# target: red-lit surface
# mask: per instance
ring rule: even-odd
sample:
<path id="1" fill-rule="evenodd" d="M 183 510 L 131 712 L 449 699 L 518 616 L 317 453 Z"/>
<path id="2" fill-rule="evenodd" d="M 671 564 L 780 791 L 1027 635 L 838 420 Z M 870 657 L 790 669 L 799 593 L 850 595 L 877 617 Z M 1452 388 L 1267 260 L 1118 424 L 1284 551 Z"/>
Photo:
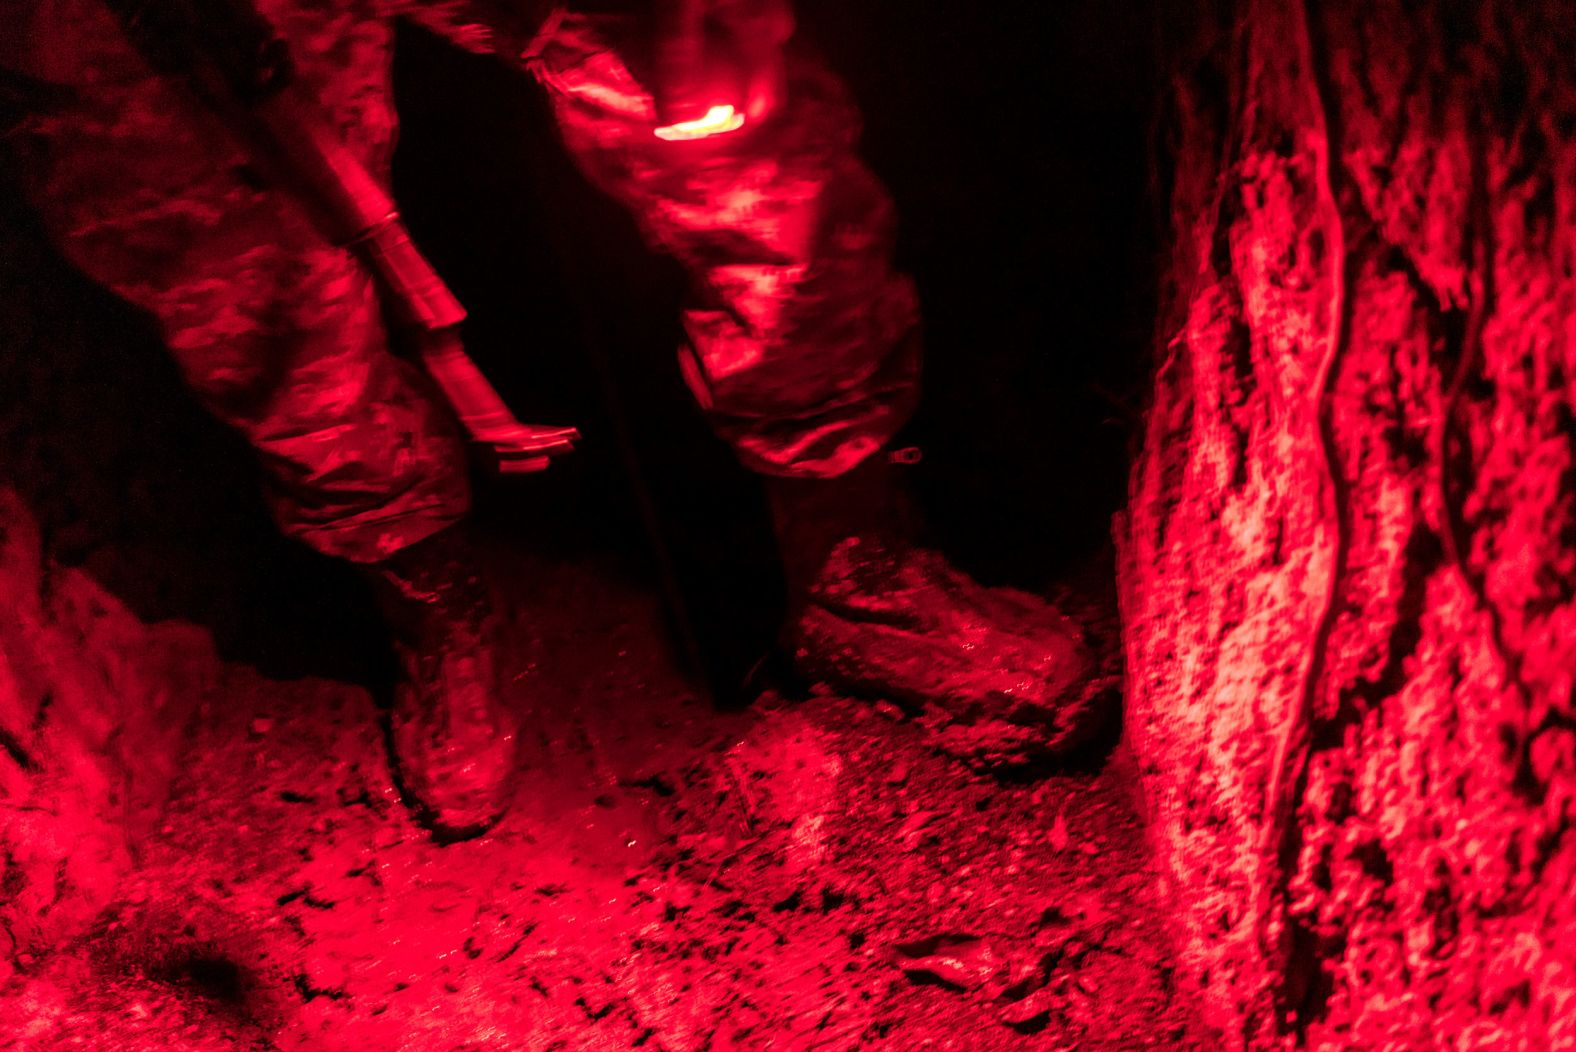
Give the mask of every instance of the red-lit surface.
<path id="1" fill-rule="evenodd" d="M 504 559 L 494 565 L 514 596 L 510 661 L 527 721 L 527 768 L 512 812 L 489 838 L 438 849 L 410 820 L 391 790 L 373 705 L 363 689 L 326 680 L 273 682 L 244 665 L 218 663 L 199 633 L 182 625 L 141 626 L 79 571 L 56 574 L 57 614 L 46 615 L 20 579 L 37 561 L 22 530 L 0 552 L 0 577 L 47 664 L 38 671 L 65 694 L 103 667 L 131 705 L 148 706 L 146 688 L 167 682 L 166 719 L 197 712 L 202 720 L 173 775 L 174 801 L 139 838 L 139 865 L 116 887 L 117 866 L 93 848 L 102 800 L 89 783 L 34 795 L 37 862 L 12 859 L 9 880 L 54 874 L 58 848 L 74 846 L 61 900 L 38 915 L 57 920 L 85 893 L 69 881 L 84 875 L 111 907 L 80 945 L 22 963 L 0 986 L 0 1012 L 23 1049 L 210 1052 L 259 1047 L 343 1052 L 564 1049 L 949 1048 L 987 1050 L 1066 1045 L 1121 1051 L 1157 1038 L 1178 1049 L 1187 1008 L 1167 991 L 1165 953 L 1139 829 L 1117 770 L 1015 786 L 977 777 L 934 752 L 921 728 L 886 708 L 829 697 L 792 705 L 770 696 L 748 714 L 720 714 L 695 699 L 671 667 L 656 605 L 599 567 Z M 171 680 L 148 660 L 100 664 L 110 639 L 143 655 L 168 654 L 188 678 Z M 108 694 L 98 704 L 153 752 L 155 723 L 122 711 Z M 3 623 L 0 644 L 20 654 L 14 622 Z M 72 631 L 86 631 L 93 651 L 70 650 Z M 48 720 L 43 740 L 65 741 L 66 729 Z M 26 521 L 0 496 L 8 525 Z"/>
<path id="2" fill-rule="evenodd" d="M 517 681 L 538 737 L 514 812 L 489 839 L 437 849 L 395 801 L 367 692 L 325 679 L 279 682 L 217 656 L 203 631 L 181 623 L 144 624 L 87 573 L 43 562 L 27 508 L 0 493 L 1 669 L 4 1009 L 24 1048 L 458 1048 L 1183 1047 L 1177 1028 L 1195 1000 L 1229 1046 L 1277 1047 L 1281 1026 L 1326 1048 L 1570 1047 L 1576 754 L 1572 359 L 1573 103 L 1567 20 L 1552 3 L 1485 4 L 1483 21 L 1440 28 L 1398 0 L 1342 6 L 1248 4 L 1218 37 L 1241 45 L 1208 80 L 1234 97 L 1180 96 L 1174 249 L 1153 402 L 1121 532 L 1132 745 L 1152 824 L 1146 835 L 1125 803 L 1123 766 L 1027 786 L 983 780 L 937 756 L 914 724 L 831 695 L 728 717 L 697 707 L 664 660 L 654 611 L 594 567 L 510 566 L 498 578 L 516 599 Z M 688 313 L 690 381 L 746 461 L 829 474 L 880 444 L 912 405 L 914 299 L 886 266 L 891 210 L 849 151 L 853 115 L 835 81 L 805 69 L 775 148 L 817 162 L 788 175 L 769 157 L 691 172 L 652 144 L 649 99 L 586 24 L 568 20 L 538 63 L 574 158 L 696 272 L 711 298 Z M 335 356 L 380 348 L 376 304 L 346 259 L 266 204 L 219 224 L 246 195 L 231 148 L 150 88 L 84 151 L 100 163 L 57 170 L 83 223 L 66 225 L 73 261 L 159 319 L 193 387 L 239 427 L 282 409 L 270 463 L 351 493 L 463 507 L 457 476 L 400 489 L 401 472 L 453 457 L 451 444 L 301 440 L 301 413 L 405 433 L 427 420 L 397 380 Z M 389 146 L 385 26 L 364 30 L 323 97 L 369 157 Z M 281 311 L 318 383 L 294 405 L 256 396 L 259 303 Z M 302 501 L 285 524 L 326 550 L 350 516 L 305 522 L 331 504 Z M 133 70 L 65 49 L 100 88 Z M 379 501 L 354 509 L 375 527 L 362 555 L 392 544 Z M 824 402 L 829 415 L 785 436 L 794 407 Z M 195 229 L 222 236 L 177 259 Z M 1156 899 L 1148 847 L 1170 898 Z"/>
<path id="3" fill-rule="evenodd" d="M 678 122 L 656 128 L 654 133 L 658 138 L 669 141 L 679 141 L 699 139 L 738 130 L 745 122 L 745 116 L 730 105 L 717 105 L 710 108 L 705 115 L 694 120 Z"/>

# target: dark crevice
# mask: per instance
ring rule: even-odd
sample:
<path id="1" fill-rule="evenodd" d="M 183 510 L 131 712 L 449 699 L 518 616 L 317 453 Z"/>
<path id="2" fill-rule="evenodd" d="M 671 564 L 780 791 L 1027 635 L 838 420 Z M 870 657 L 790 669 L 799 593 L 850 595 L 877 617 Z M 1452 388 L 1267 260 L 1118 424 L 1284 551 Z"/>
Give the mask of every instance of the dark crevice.
<path id="1" fill-rule="evenodd" d="M 1407 681 L 1406 664 L 1415 654 L 1423 636 L 1422 622 L 1430 580 L 1443 562 L 1443 546 L 1437 534 L 1423 522 L 1417 521 L 1402 551 L 1400 575 L 1403 582 L 1402 592 L 1397 601 L 1395 618 L 1388 635 L 1384 665 L 1372 677 L 1360 680 L 1341 691 L 1336 711 L 1316 726 L 1312 746 L 1314 753 L 1342 748 L 1346 730 L 1376 706 L 1399 693 Z"/>
<path id="2" fill-rule="evenodd" d="M 26 773 L 36 773 L 40 767 L 30 753 L 15 736 L 4 728 L 0 728 L 0 749 L 19 767 Z"/>

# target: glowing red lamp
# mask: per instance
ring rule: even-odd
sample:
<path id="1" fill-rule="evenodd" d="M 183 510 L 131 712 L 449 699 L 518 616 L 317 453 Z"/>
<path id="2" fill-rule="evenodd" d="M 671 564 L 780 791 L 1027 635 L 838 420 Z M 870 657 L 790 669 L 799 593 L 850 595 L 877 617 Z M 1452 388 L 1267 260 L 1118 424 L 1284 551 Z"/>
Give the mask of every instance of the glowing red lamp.
<path id="1" fill-rule="evenodd" d="M 744 124 L 746 118 L 731 105 L 712 105 L 700 118 L 679 121 L 658 127 L 653 131 L 657 137 L 669 141 L 679 141 L 703 138 L 736 130 Z"/>
<path id="2" fill-rule="evenodd" d="M 728 68 L 730 64 L 718 51 L 716 38 L 709 39 L 705 0 L 666 0 L 660 7 L 655 98 L 658 122 L 653 134 L 666 141 L 696 140 L 737 130 L 745 123 L 744 110 L 728 101 L 737 93 L 724 85 L 735 71 Z"/>

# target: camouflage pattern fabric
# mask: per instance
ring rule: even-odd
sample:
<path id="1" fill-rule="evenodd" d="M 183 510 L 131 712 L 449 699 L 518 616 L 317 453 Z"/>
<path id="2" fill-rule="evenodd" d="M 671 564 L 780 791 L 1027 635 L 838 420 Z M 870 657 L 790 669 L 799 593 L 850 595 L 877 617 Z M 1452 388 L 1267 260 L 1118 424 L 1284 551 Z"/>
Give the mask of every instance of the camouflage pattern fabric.
<path id="1" fill-rule="evenodd" d="M 414 367 L 387 353 L 373 280 L 350 253 L 323 240 L 294 199 L 261 183 L 225 127 L 180 83 L 152 73 L 100 0 L 16 0 L 0 28 L 0 65 L 72 90 L 69 105 L 29 117 L 10 139 L 28 193 L 64 253 L 89 276 L 155 317 L 189 385 L 212 412 L 248 437 L 263 462 L 273 511 L 284 530 L 324 552 L 357 561 L 377 561 L 462 517 L 470 505 L 461 437 Z M 682 357 L 687 378 L 721 433 L 759 471 L 811 475 L 838 475 L 880 447 L 913 406 L 917 367 L 917 314 L 910 284 L 887 269 L 893 215 L 887 197 L 853 155 L 857 115 L 836 80 L 807 62 L 796 67 L 788 113 L 731 143 L 688 151 L 652 137 L 651 100 L 612 49 L 619 23 L 569 16 L 548 17 L 530 2 L 513 8 L 504 0 L 258 0 L 258 7 L 289 38 L 301 77 L 354 154 L 386 180 L 396 128 L 390 81 L 392 20 L 408 16 L 465 48 L 529 67 L 551 94 L 568 148 L 593 181 L 634 210 L 650 240 L 689 266 L 699 298 L 684 317 L 692 345 Z"/>
<path id="2" fill-rule="evenodd" d="M 624 27 L 610 19 L 565 17 L 529 65 L 550 94 L 564 143 L 591 181 L 632 210 L 650 244 L 683 262 L 691 275 L 697 301 L 683 314 L 690 345 L 680 354 L 684 376 L 715 426 L 750 467 L 769 474 L 821 477 L 843 474 L 883 445 L 908 417 L 917 398 L 919 363 L 918 310 L 912 282 L 890 270 L 896 216 L 889 197 L 854 152 L 859 130 L 858 112 L 840 81 L 818 64 L 797 55 L 790 66 L 786 108 L 759 127 L 699 141 L 665 142 L 651 134 L 656 120 L 651 95 L 633 76 L 615 46 Z"/>

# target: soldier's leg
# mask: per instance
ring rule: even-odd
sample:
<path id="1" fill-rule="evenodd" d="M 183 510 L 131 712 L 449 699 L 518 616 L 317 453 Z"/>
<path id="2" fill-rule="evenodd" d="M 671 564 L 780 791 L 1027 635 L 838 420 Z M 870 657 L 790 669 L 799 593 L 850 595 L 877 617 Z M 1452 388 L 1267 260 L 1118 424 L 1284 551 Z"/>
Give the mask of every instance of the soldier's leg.
<path id="1" fill-rule="evenodd" d="M 248 438 L 263 464 L 272 509 L 284 531 L 331 555 L 368 563 L 459 519 L 469 505 L 461 445 L 450 422 L 419 389 L 410 367 L 386 353 L 375 288 L 348 251 L 324 242 L 292 197 L 261 186 L 228 131 L 181 83 L 153 75 L 106 11 L 83 7 L 72 24 L 47 27 L 34 54 L 60 56 L 41 71 L 74 92 L 76 104 L 30 121 L 17 139 L 29 195 L 64 254 L 91 278 L 153 315 L 187 382 L 206 408 Z"/>
<path id="2" fill-rule="evenodd" d="M 785 639 L 802 671 L 850 690 L 878 694 L 944 714 L 943 743 L 963 756 L 987 762 L 1020 759 L 1068 747 L 1088 731 L 1090 660 L 1074 628 L 1046 604 L 1025 594 L 981 588 L 914 541 L 883 449 L 916 402 L 919 358 L 918 313 L 911 283 L 891 267 L 894 213 L 886 192 L 857 157 L 858 114 L 838 78 L 809 60 L 790 63 L 785 105 L 762 126 L 698 141 L 666 142 L 655 137 L 652 98 L 619 56 L 614 23 L 571 17 L 545 42 L 533 70 L 549 91 L 566 145 L 591 180 L 632 210 L 650 243 L 686 264 L 696 293 L 684 316 L 690 345 L 680 354 L 686 378 L 720 434 L 767 480 L 794 604 Z"/>
<path id="3" fill-rule="evenodd" d="M 442 834 L 461 835 L 490 825 L 508 797 L 514 754 L 513 716 L 501 705 L 484 590 L 452 525 L 468 511 L 469 493 L 460 435 L 413 367 L 387 353 L 374 282 L 348 251 L 324 242 L 293 198 L 256 185 L 228 133 L 181 85 L 152 75 L 109 24 L 59 26 L 56 32 L 81 34 L 62 53 L 92 68 L 50 71 L 79 90 L 79 105 L 35 121 L 25 132 L 23 167 L 35 202 L 65 254 L 88 275 L 154 316 L 188 384 L 208 409 L 247 437 L 261 461 L 272 508 L 283 530 L 323 552 L 367 565 L 384 601 L 403 669 L 393 712 L 394 763 L 410 798 Z"/>
<path id="4" fill-rule="evenodd" d="M 788 106 L 763 126 L 695 142 L 666 142 L 655 137 L 651 97 L 613 47 L 621 22 L 568 16 L 545 42 L 531 69 L 549 92 L 564 143 L 591 181 L 631 210 L 649 243 L 686 264 L 694 292 L 683 318 L 689 341 L 680 353 L 684 376 L 713 423 L 748 466 L 770 475 L 828 477 L 845 473 L 880 448 L 910 415 L 917 398 L 919 363 L 918 312 L 912 282 L 890 266 L 895 219 L 889 196 L 854 152 L 858 116 L 842 84 L 820 66 L 805 60 L 792 65 Z"/>

